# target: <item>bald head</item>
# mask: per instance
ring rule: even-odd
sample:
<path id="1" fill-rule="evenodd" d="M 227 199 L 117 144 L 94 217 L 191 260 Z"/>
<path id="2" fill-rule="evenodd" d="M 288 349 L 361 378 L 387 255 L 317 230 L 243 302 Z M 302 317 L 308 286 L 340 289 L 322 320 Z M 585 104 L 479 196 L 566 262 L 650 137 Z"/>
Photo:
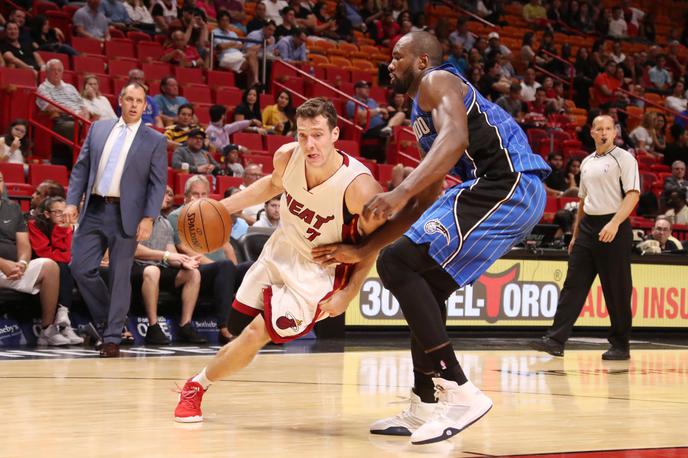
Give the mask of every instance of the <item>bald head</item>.
<path id="1" fill-rule="evenodd" d="M 413 55 L 418 56 L 425 54 L 428 56 L 429 64 L 432 66 L 437 66 L 441 64 L 443 59 L 443 49 L 441 44 L 433 34 L 423 31 L 417 31 L 405 34 L 400 41 L 404 40 L 409 50 Z"/>
<path id="2" fill-rule="evenodd" d="M 611 116 L 607 115 L 601 115 L 594 118 L 592 124 L 593 129 L 597 124 L 602 123 L 610 123 L 608 124 L 614 125 L 614 120 Z"/>

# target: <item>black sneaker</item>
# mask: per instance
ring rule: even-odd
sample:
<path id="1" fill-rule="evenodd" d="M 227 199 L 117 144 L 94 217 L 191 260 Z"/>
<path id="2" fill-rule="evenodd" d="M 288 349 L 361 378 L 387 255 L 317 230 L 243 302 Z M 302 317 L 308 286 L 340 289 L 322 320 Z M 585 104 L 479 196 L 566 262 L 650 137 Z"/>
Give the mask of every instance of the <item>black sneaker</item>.
<path id="1" fill-rule="evenodd" d="M 611 347 L 609 350 L 602 354 L 602 360 L 630 360 L 630 350 L 617 347 Z"/>
<path id="2" fill-rule="evenodd" d="M 145 338 L 145 343 L 148 345 L 170 345 L 170 340 L 163 332 L 158 322 L 156 324 L 148 326 L 147 332 Z"/>
<path id="3" fill-rule="evenodd" d="M 531 348 L 538 351 L 545 352 L 551 355 L 560 357 L 564 355 L 564 345 L 548 337 L 545 336 L 537 340 L 529 342 L 530 349 Z"/>
<path id="4" fill-rule="evenodd" d="M 208 340 L 200 336 L 190 322 L 180 327 L 178 335 L 179 340 L 183 342 L 191 343 L 196 344 L 206 344 Z"/>

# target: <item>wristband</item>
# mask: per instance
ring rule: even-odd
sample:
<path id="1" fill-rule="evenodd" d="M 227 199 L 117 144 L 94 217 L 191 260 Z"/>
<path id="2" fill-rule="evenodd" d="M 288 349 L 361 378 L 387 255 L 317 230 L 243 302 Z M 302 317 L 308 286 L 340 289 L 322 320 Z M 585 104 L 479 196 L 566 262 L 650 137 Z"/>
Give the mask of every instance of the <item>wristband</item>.
<path id="1" fill-rule="evenodd" d="M 25 260 L 21 260 L 17 261 L 18 263 L 23 264 L 25 268 L 28 267 L 28 262 Z"/>
<path id="2" fill-rule="evenodd" d="M 169 251 L 165 251 L 162 258 L 162 263 L 166 265 L 168 264 L 169 256 L 170 256 L 170 252 Z"/>

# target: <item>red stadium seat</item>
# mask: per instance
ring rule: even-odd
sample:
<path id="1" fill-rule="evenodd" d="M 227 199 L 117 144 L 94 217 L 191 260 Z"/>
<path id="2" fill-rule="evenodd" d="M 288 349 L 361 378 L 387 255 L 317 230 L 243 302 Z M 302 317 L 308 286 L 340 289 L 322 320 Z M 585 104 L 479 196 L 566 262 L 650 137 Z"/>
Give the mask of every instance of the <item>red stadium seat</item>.
<path id="1" fill-rule="evenodd" d="M 127 32 L 127 38 L 131 40 L 136 43 L 143 41 L 148 42 L 152 42 L 152 38 L 147 34 L 143 32 L 135 31 L 131 31 Z"/>
<path id="2" fill-rule="evenodd" d="M 336 147 L 348 154 L 356 157 L 360 156 L 360 146 L 358 142 L 353 140 L 338 140 L 336 143 Z"/>
<path id="3" fill-rule="evenodd" d="M 267 155 L 253 154 L 244 155 L 244 166 L 247 166 L 249 164 L 255 164 L 260 165 L 264 174 L 270 174 L 274 169 L 273 160 L 272 156 Z"/>
<path id="4" fill-rule="evenodd" d="M 36 77 L 33 70 L 25 69 L 18 69 L 14 68 L 0 67 L 0 88 L 4 88 L 11 85 L 22 87 L 35 88 L 36 86 Z"/>
<path id="5" fill-rule="evenodd" d="M 60 11 L 60 7 L 56 4 L 50 1 L 40 0 L 32 3 L 33 11 L 33 15 L 45 15 L 46 12 L 51 11 Z"/>
<path id="6" fill-rule="evenodd" d="M 52 27 L 60 29 L 64 34 L 67 41 L 71 41 L 71 16 L 63 11 L 59 10 L 50 10 L 45 12 L 45 15 L 48 19 Z"/>
<path id="7" fill-rule="evenodd" d="M 29 183 L 34 187 L 39 185 L 43 180 L 51 179 L 64 186 L 68 186 L 68 172 L 66 167 L 60 165 L 38 164 L 31 164 L 29 167 Z"/>
<path id="8" fill-rule="evenodd" d="M 216 192 L 224 197 L 224 192 L 231 187 L 238 187 L 243 184 L 243 177 L 217 176 L 217 185 Z"/>
<path id="9" fill-rule="evenodd" d="M 235 77 L 233 72 L 212 70 L 207 71 L 207 82 L 208 86 L 212 88 L 223 87 L 235 87 Z"/>
<path id="10" fill-rule="evenodd" d="M 395 165 L 392 164 L 378 164 L 378 175 L 377 180 L 386 188 L 392 176 L 392 171 Z"/>
<path id="11" fill-rule="evenodd" d="M 263 143 L 263 137 L 259 134 L 253 133 L 249 133 L 239 132 L 232 135 L 232 142 L 245 147 L 251 151 L 265 151 L 265 147 Z"/>
<path id="12" fill-rule="evenodd" d="M 65 54 L 60 53 L 56 53 L 44 51 L 37 51 L 45 63 L 49 62 L 48 61 L 53 59 L 57 59 L 61 61 L 65 70 L 69 70 L 71 67 L 69 56 Z"/>
<path id="13" fill-rule="evenodd" d="M 104 56 L 84 54 L 72 57 L 73 67 L 74 71 L 80 73 L 93 73 L 104 74 L 107 60 Z"/>
<path id="14" fill-rule="evenodd" d="M 281 135 L 268 135 L 266 138 L 266 146 L 269 153 L 272 154 L 281 146 L 287 143 L 293 142 L 295 138 Z"/>
<path id="15" fill-rule="evenodd" d="M 210 117 L 209 110 L 212 104 L 207 104 L 197 103 L 191 102 L 194 104 L 194 108 L 195 114 L 198 120 L 198 123 L 202 125 L 206 125 L 210 123 Z"/>
<path id="16" fill-rule="evenodd" d="M 136 44 L 137 54 L 138 58 L 143 62 L 158 61 L 163 54 L 163 49 L 160 43 L 153 41 L 140 41 Z"/>
<path id="17" fill-rule="evenodd" d="M 241 90 L 237 88 L 231 87 L 221 87 L 216 89 L 215 94 L 215 103 L 229 107 L 235 107 L 241 103 L 243 94 Z"/>
<path id="18" fill-rule="evenodd" d="M 175 75 L 178 82 L 180 86 L 186 84 L 192 83 L 193 84 L 205 84 L 205 78 L 201 69 L 195 68 L 174 67 Z"/>
<path id="19" fill-rule="evenodd" d="M 275 103 L 274 96 L 271 94 L 260 94 L 259 99 L 259 105 L 261 110 L 263 110 L 266 106 L 271 105 Z"/>
<path id="20" fill-rule="evenodd" d="M 119 76 L 128 77 L 128 72 L 132 69 L 139 68 L 142 66 L 138 60 L 130 59 L 111 59 L 108 63 L 108 71 L 109 75 L 114 76 Z"/>
<path id="21" fill-rule="evenodd" d="M 144 72 L 146 81 L 160 80 L 166 76 L 173 74 L 171 65 L 165 63 L 158 62 L 154 63 L 142 63 L 142 69 Z"/>
<path id="22" fill-rule="evenodd" d="M 72 38 L 72 47 L 78 51 L 82 53 L 86 53 L 96 55 L 102 55 L 102 46 L 100 41 L 96 39 L 84 37 L 78 37 L 76 36 Z"/>
<path id="23" fill-rule="evenodd" d="M 19 183 L 25 183 L 24 168 L 23 164 L 19 164 L 3 162 L 4 163 L 0 163 L 0 172 L 3 176 L 3 180 L 6 182 Z"/>
<path id="24" fill-rule="evenodd" d="M 5 185 L 7 193 L 10 198 L 24 197 L 24 199 L 20 199 L 20 207 L 23 212 L 28 212 L 30 209 L 30 199 L 26 197 L 31 197 L 34 191 L 34 186 L 29 184 L 21 183 L 14 183 L 6 182 Z"/>
<path id="25" fill-rule="evenodd" d="M 191 103 L 196 104 L 200 103 L 205 104 L 212 104 L 212 100 L 210 88 L 206 85 L 189 84 L 187 85 L 182 85 L 181 88 L 182 89 L 181 94 L 183 96 Z"/>
<path id="26" fill-rule="evenodd" d="M 127 38 L 122 38 L 116 39 L 114 38 L 109 41 L 105 42 L 105 53 L 109 58 L 118 57 L 124 57 L 135 58 L 136 54 L 134 50 L 134 41 Z"/>

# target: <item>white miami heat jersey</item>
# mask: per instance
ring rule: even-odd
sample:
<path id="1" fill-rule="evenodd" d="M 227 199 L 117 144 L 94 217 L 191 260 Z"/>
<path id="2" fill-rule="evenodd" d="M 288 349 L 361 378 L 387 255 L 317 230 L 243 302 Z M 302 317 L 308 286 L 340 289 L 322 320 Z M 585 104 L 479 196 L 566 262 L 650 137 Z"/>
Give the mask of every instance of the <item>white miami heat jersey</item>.
<path id="1" fill-rule="evenodd" d="M 355 178 L 362 174 L 371 174 L 368 168 L 352 157 L 342 152 L 338 152 L 343 158 L 343 164 L 333 175 L 324 182 L 308 190 L 305 172 L 305 156 L 297 145 L 284 171 L 282 180 L 285 191 L 282 196 L 280 206 L 280 225 L 277 231 L 283 231 L 287 239 L 302 256 L 311 259 L 311 249 L 316 246 L 350 240 L 349 234 L 357 229 L 348 227 L 344 214 L 346 189 Z"/>

